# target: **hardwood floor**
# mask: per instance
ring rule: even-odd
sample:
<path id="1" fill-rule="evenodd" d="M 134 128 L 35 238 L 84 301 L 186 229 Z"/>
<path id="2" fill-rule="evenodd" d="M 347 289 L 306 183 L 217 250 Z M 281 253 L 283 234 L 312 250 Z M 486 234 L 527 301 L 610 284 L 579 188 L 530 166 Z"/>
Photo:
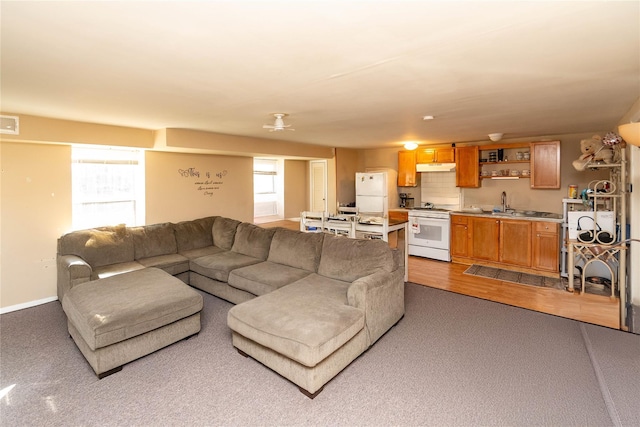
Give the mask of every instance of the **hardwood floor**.
<path id="1" fill-rule="evenodd" d="M 619 308 L 619 299 L 589 294 L 570 293 L 563 290 L 524 285 L 492 279 L 463 274 L 468 265 L 445 262 L 410 256 L 409 261 L 409 281 L 418 284 L 515 306 L 616 329 L 620 329 Z M 266 227 L 278 226 L 298 230 L 300 224 L 296 221 L 283 220 L 259 225 Z"/>
<path id="2" fill-rule="evenodd" d="M 256 224 L 262 227 L 268 228 L 275 227 L 281 227 L 290 229 L 295 230 L 300 230 L 300 225 L 299 221 L 287 220 L 278 220 L 280 221 L 276 221 L 265 223 Z"/>
<path id="3" fill-rule="evenodd" d="M 620 329 L 619 310 L 619 299 L 599 295 L 572 293 L 562 290 L 517 284 L 498 280 L 467 275 L 463 272 L 470 266 L 462 264 L 451 263 L 410 256 L 409 261 L 409 281 L 415 283 L 506 304 L 616 329 Z"/>

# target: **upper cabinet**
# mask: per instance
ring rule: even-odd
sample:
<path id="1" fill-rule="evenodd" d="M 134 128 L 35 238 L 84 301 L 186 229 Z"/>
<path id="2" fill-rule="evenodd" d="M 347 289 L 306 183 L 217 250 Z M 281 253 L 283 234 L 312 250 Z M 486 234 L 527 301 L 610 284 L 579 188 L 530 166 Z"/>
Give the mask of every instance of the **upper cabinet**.
<path id="1" fill-rule="evenodd" d="M 434 163 L 453 163 L 455 160 L 455 149 L 452 147 L 448 147 L 444 148 L 426 148 L 417 150 L 417 164 Z"/>
<path id="2" fill-rule="evenodd" d="M 530 179 L 531 189 L 560 189 L 560 141 L 544 141 L 540 142 L 511 143 L 461 147 L 456 148 L 456 178 L 457 186 L 475 188 L 480 187 L 481 179 Z"/>
<path id="3" fill-rule="evenodd" d="M 532 166 L 531 173 L 531 188 L 536 189 L 560 189 L 560 141 L 546 141 L 544 142 L 531 142 L 531 162 Z"/>
<path id="4" fill-rule="evenodd" d="M 456 147 L 456 186 L 461 187 L 480 187 L 479 170 L 479 146 L 469 146 L 467 147 Z"/>
<path id="5" fill-rule="evenodd" d="M 416 178 L 416 151 L 398 151 L 398 172 L 397 185 L 401 187 L 414 187 L 417 185 Z"/>

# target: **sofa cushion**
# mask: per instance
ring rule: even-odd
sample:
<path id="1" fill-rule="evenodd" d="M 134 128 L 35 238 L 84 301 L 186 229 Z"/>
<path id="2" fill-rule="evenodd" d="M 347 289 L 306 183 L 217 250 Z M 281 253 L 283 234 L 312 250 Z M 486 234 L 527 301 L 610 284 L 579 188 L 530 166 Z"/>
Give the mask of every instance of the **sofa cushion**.
<path id="1" fill-rule="evenodd" d="M 202 295 L 174 277 L 161 270 L 153 268 L 146 269 L 119 275 L 97 281 L 89 282 L 73 288 L 66 294 L 62 304 L 69 321 L 78 331 L 92 351 L 145 333 L 199 312 L 203 305 Z"/>
<path id="2" fill-rule="evenodd" d="M 178 252 L 183 253 L 190 250 L 213 246 L 213 239 L 212 232 L 215 216 L 211 216 L 194 220 L 179 222 L 174 225 L 174 229 Z"/>
<path id="3" fill-rule="evenodd" d="M 109 277 L 116 275 L 134 271 L 143 269 L 146 267 L 136 261 L 132 261 L 130 262 L 126 262 L 97 267 L 98 268 L 93 269 L 91 275 L 91 280 L 101 279 Z"/>
<path id="4" fill-rule="evenodd" d="M 213 224 L 212 231 L 213 243 L 214 245 L 226 250 L 231 250 L 233 245 L 237 227 L 241 222 L 233 219 L 222 217 L 216 217 Z"/>
<path id="5" fill-rule="evenodd" d="M 227 283 L 229 274 L 232 270 L 261 262 L 261 260 L 242 254 L 230 251 L 224 251 L 218 253 L 190 260 L 190 270 L 212 279 Z"/>
<path id="6" fill-rule="evenodd" d="M 207 246 L 205 247 L 192 249 L 178 252 L 182 255 L 189 259 L 193 259 L 198 258 L 204 256 L 210 255 L 224 251 L 225 250 L 216 246 Z"/>
<path id="7" fill-rule="evenodd" d="M 313 367 L 342 346 L 364 328 L 364 311 L 346 304 L 346 295 L 349 283 L 330 279 L 313 273 L 294 283 L 231 308 L 228 313 L 228 325 L 232 330 L 245 337 L 309 367 Z"/>
<path id="8" fill-rule="evenodd" d="M 233 287 L 239 289 L 249 292 L 254 295 L 262 295 L 273 291 L 296 281 L 312 273 L 308 271 L 268 261 L 236 269 L 230 272 L 228 279 L 228 284 Z"/>
<path id="9" fill-rule="evenodd" d="M 272 238 L 276 230 L 273 228 L 264 228 L 248 223 L 242 223 L 238 225 L 233 246 L 232 251 L 256 258 L 257 258 L 263 261 L 266 260 L 269 254 Z"/>
<path id="10" fill-rule="evenodd" d="M 146 267 L 154 267 L 159 268 L 170 274 L 175 275 L 189 271 L 189 259 L 181 254 L 169 254 L 165 255 L 162 255 L 136 260 L 142 265 Z"/>
<path id="11" fill-rule="evenodd" d="M 381 270 L 390 272 L 394 270 L 394 260 L 391 249 L 386 242 L 379 240 L 349 239 L 339 236 L 326 235 L 324 238 L 322 252 L 317 273 L 330 278 L 351 282 L 359 278 Z"/>
<path id="12" fill-rule="evenodd" d="M 136 260 L 158 256 L 177 253 L 177 246 L 172 223 L 163 223 L 157 224 L 128 228 L 133 237 L 135 252 L 135 258 Z"/>
<path id="13" fill-rule="evenodd" d="M 134 261 L 134 249 L 133 238 L 124 225 L 110 227 L 104 227 L 75 231 L 62 236 L 58 241 L 58 254 L 63 255 L 75 255 L 82 258 L 93 268 L 107 265 Z"/>
<path id="14" fill-rule="evenodd" d="M 268 261 L 317 273 L 317 269 L 320 258 L 324 233 L 307 233 L 281 228 L 277 228 L 273 236 L 268 257 Z"/>

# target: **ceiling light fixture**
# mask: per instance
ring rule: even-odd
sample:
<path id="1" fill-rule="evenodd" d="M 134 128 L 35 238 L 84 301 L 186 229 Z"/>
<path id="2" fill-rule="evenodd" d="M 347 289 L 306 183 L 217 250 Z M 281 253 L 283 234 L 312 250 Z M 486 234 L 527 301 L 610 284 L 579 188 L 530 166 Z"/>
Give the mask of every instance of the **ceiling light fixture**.
<path id="1" fill-rule="evenodd" d="M 404 148 L 408 150 L 415 150 L 418 146 L 417 142 L 413 141 L 409 141 L 404 143 Z"/>
<path id="2" fill-rule="evenodd" d="M 503 136 L 503 133 L 492 133 L 488 135 L 491 141 L 496 142 L 501 140 Z"/>
<path id="3" fill-rule="evenodd" d="M 424 117 L 423 115 L 423 120 L 427 121 L 428 120 L 433 120 L 434 118 L 434 116 L 432 115 L 425 115 Z"/>
<path id="4" fill-rule="evenodd" d="M 634 123 L 630 123 L 622 125 L 618 127 L 618 132 L 622 139 L 628 143 L 640 147 L 640 122 L 636 122 Z"/>

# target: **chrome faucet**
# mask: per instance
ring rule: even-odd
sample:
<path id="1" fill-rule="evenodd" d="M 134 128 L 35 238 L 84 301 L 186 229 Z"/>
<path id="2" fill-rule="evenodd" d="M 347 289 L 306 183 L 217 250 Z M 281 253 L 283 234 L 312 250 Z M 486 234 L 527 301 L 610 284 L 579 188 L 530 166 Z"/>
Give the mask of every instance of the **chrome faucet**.
<path id="1" fill-rule="evenodd" d="M 502 212 L 506 212 L 507 208 L 508 208 L 507 203 L 507 196 L 505 191 L 503 191 L 501 195 Z"/>

